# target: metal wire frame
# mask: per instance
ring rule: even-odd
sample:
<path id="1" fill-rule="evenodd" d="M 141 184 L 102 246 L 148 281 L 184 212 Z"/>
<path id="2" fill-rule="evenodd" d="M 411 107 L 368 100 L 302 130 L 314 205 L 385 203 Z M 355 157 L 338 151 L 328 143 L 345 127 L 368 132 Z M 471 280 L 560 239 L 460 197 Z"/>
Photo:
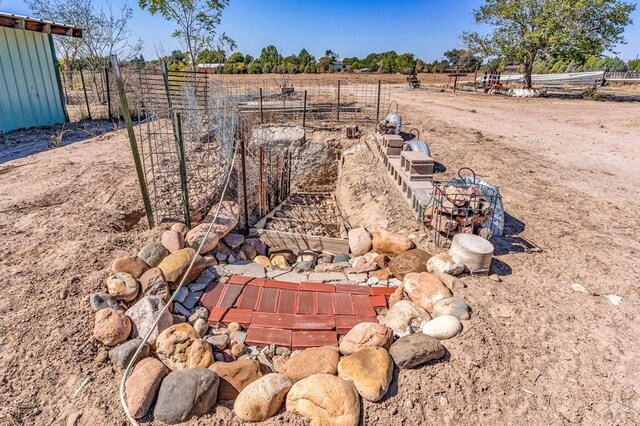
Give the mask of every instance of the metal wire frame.
<path id="1" fill-rule="evenodd" d="M 430 210 L 431 222 L 426 224 L 433 229 L 434 243 L 440 247 L 450 247 L 453 236 L 459 233 L 470 233 L 489 238 L 493 235 L 497 225 L 497 221 L 494 213 L 501 196 L 494 188 L 487 186 L 476 180 L 474 175 L 471 181 L 458 177 L 446 182 L 433 182 L 432 205 L 426 208 Z"/>

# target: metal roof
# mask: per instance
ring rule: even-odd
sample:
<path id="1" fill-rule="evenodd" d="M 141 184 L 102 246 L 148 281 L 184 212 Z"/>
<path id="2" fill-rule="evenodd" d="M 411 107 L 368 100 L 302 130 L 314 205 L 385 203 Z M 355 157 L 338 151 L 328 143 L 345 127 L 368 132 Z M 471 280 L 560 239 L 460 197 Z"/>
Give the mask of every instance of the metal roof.
<path id="1" fill-rule="evenodd" d="M 22 30 L 31 31 L 49 34 L 81 38 L 83 34 L 83 29 L 78 27 L 53 22 L 49 21 L 31 18 L 23 16 L 0 12 L 0 27 L 4 27 Z"/>

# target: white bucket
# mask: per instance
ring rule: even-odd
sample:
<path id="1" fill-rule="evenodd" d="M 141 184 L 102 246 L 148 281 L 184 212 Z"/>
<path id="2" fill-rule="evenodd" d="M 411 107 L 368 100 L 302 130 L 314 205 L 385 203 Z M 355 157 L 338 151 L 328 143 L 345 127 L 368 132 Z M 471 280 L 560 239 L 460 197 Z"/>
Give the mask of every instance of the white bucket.
<path id="1" fill-rule="evenodd" d="M 449 252 L 450 256 L 459 260 L 467 267 L 471 274 L 488 274 L 494 249 L 493 245 L 487 240 L 479 236 L 472 234 L 461 233 L 454 236 Z"/>

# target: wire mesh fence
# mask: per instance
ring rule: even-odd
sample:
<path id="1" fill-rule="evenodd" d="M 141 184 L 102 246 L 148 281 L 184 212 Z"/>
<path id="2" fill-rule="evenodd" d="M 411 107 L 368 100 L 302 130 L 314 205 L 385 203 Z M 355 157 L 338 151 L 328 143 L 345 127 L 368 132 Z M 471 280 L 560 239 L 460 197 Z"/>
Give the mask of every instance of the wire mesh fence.
<path id="1" fill-rule="evenodd" d="M 87 69 L 75 70 L 59 70 L 66 111 L 70 121 L 73 122 L 90 119 L 112 119 L 109 111 L 111 96 L 116 93 L 111 90 L 109 80 L 110 74 L 109 70 L 104 68 L 96 70 Z"/>
<path id="2" fill-rule="evenodd" d="M 260 125 L 279 124 L 322 125 L 335 122 L 356 123 L 375 122 L 386 109 L 389 99 L 389 88 L 380 83 L 325 83 L 317 81 L 291 81 L 276 78 L 249 82 L 224 82 L 207 73 L 134 68 L 121 68 L 114 61 L 113 68 L 105 73 L 105 80 L 118 81 L 117 87 L 106 85 L 112 95 L 108 102 L 109 110 L 114 118 L 124 118 L 130 125 L 130 140 L 140 159 L 139 176 L 144 197 L 148 199 L 150 223 L 170 220 L 199 221 L 214 204 L 227 174 L 232 173 L 229 195 L 236 198 L 241 208 L 241 225 L 250 227 L 287 197 L 290 188 L 291 158 L 287 146 L 268 146 Z M 239 154 L 233 168 L 230 164 L 235 148 Z"/>

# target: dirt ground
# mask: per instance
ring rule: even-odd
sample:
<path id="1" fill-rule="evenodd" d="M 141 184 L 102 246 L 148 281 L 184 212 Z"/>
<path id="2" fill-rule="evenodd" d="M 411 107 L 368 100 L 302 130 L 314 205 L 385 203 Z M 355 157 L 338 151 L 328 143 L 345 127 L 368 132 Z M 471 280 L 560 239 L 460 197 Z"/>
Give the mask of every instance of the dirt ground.
<path id="1" fill-rule="evenodd" d="M 397 83 L 391 96 L 399 102 L 406 128 L 416 127 L 430 144 L 434 159 L 446 167 L 445 177 L 453 176 L 460 167 L 468 167 L 501 189 L 508 218 L 507 236 L 499 242 L 493 268 L 503 279 L 498 283 L 486 277 L 465 278 L 468 287 L 457 292 L 474 310 L 461 335 L 443 343 L 449 352 L 443 361 L 414 370 L 400 370 L 389 394 L 378 404 L 363 402 L 362 424 L 416 425 L 493 424 L 640 424 L 640 335 L 638 329 L 640 262 L 640 224 L 638 192 L 640 185 L 640 119 L 638 103 L 551 99 L 518 99 L 471 93 L 453 93 L 430 89 L 411 90 Z M 30 130 L 29 156 L 15 143 L 16 133 L 0 141 L 0 274 L 3 278 L 0 331 L 0 425 L 126 425 L 118 400 L 118 383 L 122 373 L 108 361 L 105 349 L 92 339 L 93 314 L 87 299 L 90 292 L 102 290 L 114 256 L 135 253 L 144 243 L 160 235 L 161 229 L 147 230 L 126 134 L 122 130 L 80 140 L 46 151 L 48 134 Z M 186 424 L 239 425 L 228 408 L 217 407 L 214 413 Z M 283 412 L 264 424 L 305 425 L 305 421 Z M 619 306 L 608 301 L 607 294 L 623 297 Z M 419 229 L 416 223 L 406 221 L 393 226 Z M 586 293 L 571 290 L 574 283 L 584 286 Z M 89 383 L 73 397 L 74 392 L 89 377 Z M 524 247 L 538 247 L 543 251 L 529 252 Z"/>

